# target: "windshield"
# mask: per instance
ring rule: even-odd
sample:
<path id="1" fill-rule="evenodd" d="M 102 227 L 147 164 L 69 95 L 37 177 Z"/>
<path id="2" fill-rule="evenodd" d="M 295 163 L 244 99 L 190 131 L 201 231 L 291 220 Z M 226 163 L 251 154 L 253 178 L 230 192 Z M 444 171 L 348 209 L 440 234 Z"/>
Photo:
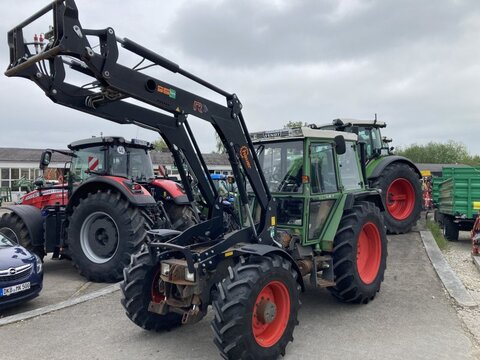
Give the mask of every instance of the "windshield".
<path id="1" fill-rule="evenodd" d="M 299 193 L 303 191 L 302 179 L 303 171 L 303 141 L 285 141 L 274 143 L 267 143 L 258 145 L 257 150 L 259 157 L 260 163 L 270 190 L 273 192 L 294 192 Z"/>
<path id="2" fill-rule="evenodd" d="M 109 163 L 109 169 L 108 173 L 111 175 L 125 177 L 137 181 L 146 181 L 154 179 L 153 166 L 147 149 L 141 148 L 128 148 L 120 145 L 118 146 L 114 146 L 111 152 Z"/>
<path id="3" fill-rule="evenodd" d="M 0 229 L 0 248 L 2 248 L 11 247 L 15 245 L 13 239 L 9 238 L 8 235 L 3 232 L 4 229 Z"/>
<path id="4" fill-rule="evenodd" d="M 104 160 L 104 151 L 105 151 L 103 147 L 94 147 L 90 148 L 86 148 L 75 151 L 75 156 L 72 158 L 71 173 L 75 182 L 79 181 L 82 182 L 95 173 L 103 173 L 105 169 Z"/>

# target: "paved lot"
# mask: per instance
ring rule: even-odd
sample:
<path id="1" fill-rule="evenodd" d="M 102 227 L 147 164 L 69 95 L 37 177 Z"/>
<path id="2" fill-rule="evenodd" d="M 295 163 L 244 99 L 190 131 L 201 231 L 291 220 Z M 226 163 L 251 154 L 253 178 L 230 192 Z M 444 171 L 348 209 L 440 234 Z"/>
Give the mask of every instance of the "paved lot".
<path id="1" fill-rule="evenodd" d="M 7 309 L 0 313 L 0 318 L 21 313 L 70 299 L 71 298 L 90 293 L 109 285 L 109 284 L 96 283 L 88 282 L 84 277 L 80 276 L 69 260 L 52 260 L 50 254 L 45 258 L 44 267 L 44 284 L 40 296 L 28 302 L 15 307 Z"/>
<path id="2" fill-rule="evenodd" d="M 456 313 L 425 253 L 418 233 L 389 237 L 389 255 L 386 279 L 376 300 L 364 307 L 338 303 L 326 290 L 312 289 L 302 296 L 303 305 L 299 315 L 300 324 L 294 332 L 295 342 L 289 345 L 285 359 L 480 359 L 480 353 Z M 0 327 L 0 338 L 4 348 L 2 359 L 31 359 L 34 353 L 36 359 L 143 359 L 149 358 L 170 359 L 214 359 L 219 357 L 212 340 L 209 325 L 211 314 L 196 325 L 184 327 L 165 333 L 150 333 L 137 327 L 126 318 L 119 303 L 120 293 L 116 292 L 95 300 L 29 320 Z"/>

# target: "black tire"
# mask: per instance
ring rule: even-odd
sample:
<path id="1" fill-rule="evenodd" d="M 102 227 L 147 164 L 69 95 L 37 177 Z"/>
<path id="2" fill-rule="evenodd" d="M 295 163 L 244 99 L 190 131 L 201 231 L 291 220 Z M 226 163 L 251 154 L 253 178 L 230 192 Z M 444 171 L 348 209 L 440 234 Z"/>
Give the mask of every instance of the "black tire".
<path id="1" fill-rule="evenodd" d="M 127 317 L 137 325 L 147 330 L 157 331 L 168 330 L 181 325 L 182 316 L 180 314 L 170 313 L 162 315 L 148 311 L 149 305 L 153 298 L 152 292 L 160 293 L 158 280 L 159 264 L 155 264 L 152 260 L 146 248 L 137 253 L 132 255 L 130 265 L 124 269 L 124 280 L 120 286 L 123 296 L 121 300 L 121 305 L 125 308 Z"/>
<path id="2" fill-rule="evenodd" d="M 440 213 L 438 209 L 435 209 L 434 212 L 434 221 L 439 224 L 443 226 L 444 216 L 442 213 Z"/>
<path id="3" fill-rule="evenodd" d="M 409 232 L 416 223 L 420 217 L 422 206 L 422 191 L 419 177 L 414 170 L 407 163 L 395 162 L 386 167 L 382 172 L 380 176 L 372 180 L 370 184 L 372 188 L 381 189 L 381 194 L 386 210 L 383 215 L 386 227 L 388 232 L 394 234 L 400 234 Z M 402 200 L 396 201 L 392 199 L 394 188 L 400 189 L 401 193 L 406 196 L 406 200 Z"/>
<path id="4" fill-rule="evenodd" d="M 344 302 L 365 304 L 372 300 L 380 289 L 386 267 L 387 251 L 387 239 L 382 217 L 378 208 L 369 202 L 359 202 L 350 209 L 345 211 L 334 240 L 333 259 L 334 273 L 336 285 L 329 289 L 334 296 Z M 363 255 L 359 249 L 364 249 Z"/>
<path id="5" fill-rule="evenodd" d="M 444 215 L 443 218 L 442 230 L 444 238 L 448 240 L 449 241 L 458 241 L 459 233 L 459 229 L 458 225 L 454 222 L 452 217 L 450 216 Z"/>
<path id="6" fill-rule="evenodd" d="M 213 301 L 214 317 L 211 324 L 214 335 L 214 342 L 224 358 L 233 359 L 276 359 L 280 354 L 284 354 L 288 342 L 293 340 L 294 327 L 298 324 L 297 317 L 299 306 L 299 286 L 297 282 L 297 273 L 292 267 L 290 262 L 277 255 L 263 257 L 257 256 L 251 256 L 246 260 L 242 258 L 240 262 L 234 266 L 229 268 L 229 276 L 217 285 L 218 297 Z M 263 303 L 264 311 L 262 316 L 269 316 L 270 322 L 264 318 L 259 320 L 259 295 L 265 293 L 271 286 L 276 304 L 274 314 L 269 312 L 272 302 L 268 301 Z M 263 319 L 264 325 L 271 323 L 264 329 L 262 334 L 254 334 L 254 320 L 258 325 Z M 275 329 L 279 332 L 273 337 L 269 332 Z M 264 342 L 263 346 L 258 343 L 257 339 Z M 290 301 L 288 306 L 286 301 L 287 297 Z"/>
<path id="7" fill-rule="evenodd" d="M 67 233 L 67 241 L 68 251 L 73 263 L 80 273 L 91 281 L 100 282 L 115 282 L 123 279 L 123 269 L 129 264 L 131 255 L 139 250 L 146 236 L 146 232 L 144 228 L 144 219 L 140 211 L 117 193 L 110 190 L 100 191 L 96 193 L 90 193 L 85 199 L 81 199 L 78 205 L 74 207 L 73 212 L 69 217 Z"/>
<path id="8" fill-rule="evenodd" d="M 182 231 L 198 223 L 197 218 L 192 207 L 188 204 L 184 205 L 179 205 L 172 203 L 166 203 L 164 206 L 170 220 L 172 224 L 172 229 Z"/>
<path id="9" fill-rule="evenodd" d="M 15 242 L 24 247 L 28 250 L 38 255 L 42 260 L 46 254 L 43 246 L 33 246 L 32 243 L 29 232 L 26 225 L 22 219 L 16 214 L 12 212 L 3 214 L 0 218 L 0 232 L 5 236 Z"/>

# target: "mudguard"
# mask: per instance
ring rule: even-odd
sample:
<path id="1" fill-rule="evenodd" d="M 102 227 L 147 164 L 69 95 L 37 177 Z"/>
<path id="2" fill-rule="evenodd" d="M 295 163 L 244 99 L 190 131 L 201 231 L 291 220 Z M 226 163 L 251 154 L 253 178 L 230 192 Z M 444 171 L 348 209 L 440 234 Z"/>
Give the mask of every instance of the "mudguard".
<path id="1" fill-rule="evenodd" d="M 179 184 L 174 181 L 166 179 L 155 179 L 149 184 L 157 191 L 159 191 L 162 197 L 168 200 L 172 200 L 175 204 L 179 205 L 190 204 L 188 198 L 183 189 Z"/>
<path id="2" fill-rule="evenodd" d="M 292 266 L 298 274 L 297 281 L 300 285 L 303 292 L 305 289 L 304 281 L 299 268 L 292 256 L 281 248 L 276 247 L 268 245 L 256 244 L 249 244 L 239 248 L 235 248 L 235 253 L 245 254 L 252 255 L 265 256 L 269 254 L 275 254 L 280 256 L 291 262 Z"/>
<path id="3" fill-rule="evenodd" d="M 402 156 L 392 155 L 394 156 L 387 156 L 376 159 L 373 163 L 375 167 L 368 176 L 368 180 L 376 178 L 381 175 L 382 172 L 386 167 L 394 162 L 401 162 L 406 164 L 412 168 L 420 179 L 422 177 L 420 172 L 414 163 L 409 159 Z M 368 168 L 367 172 L 368 173 Z"/>
<path id="4" fill-rule="evenodd" d="M 351 209 L 357 201 L 366 201 L 373 202 L 382 212 L 385 211 L 385 207 L 379 192 L 375 190 L 369 191 L 364 191 L 356 193 L 348 193 L 345 204 L 344 209 Z"/>
<path id="5" fill-rule="evenodd" d="M 78 203 L 79 199 L 83 197 L 88 193 L 94 193 L 100 190 L 107 190 L 111 189 L 119 192 L 123 196 L 132 204 L 140 207 L 157 204 L 155 200 L 148 191 L 144 187 L 137 184 L 138 188 L 133 191 L 130 186 L 133 183 L 129 180 L 121 177 L 107 176 L 92 176 L 75 189 L 69 200 L 67 208 L 67 212 L 71 211 L 73 206 Z"/>
<path id="6" fill-rule="evenodd" d="M 0 210 L 8 210 L 19 216 L 21 220 L 25 223 L 33 246 L 44 246 L 44 230 L 43 228 L 44 220 L 41 213 L 41 210 L 31 205 L 9 205 L 7 206 L 0 207 Z"/>

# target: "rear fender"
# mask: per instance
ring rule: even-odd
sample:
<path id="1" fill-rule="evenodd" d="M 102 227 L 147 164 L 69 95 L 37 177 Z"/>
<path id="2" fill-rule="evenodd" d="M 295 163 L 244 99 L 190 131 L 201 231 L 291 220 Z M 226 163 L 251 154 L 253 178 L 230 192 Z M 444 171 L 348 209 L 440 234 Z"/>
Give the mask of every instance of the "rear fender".
<path id="1" fill-rule="evenodd" d="M 85 198 L 88 193 L 94 193 L 100 190 L 103 191 L 111 190 L 119 192 L 124 197 L 133 205 L 141 207 L 153 205 L 156 205 L 155 200 L 149 192 L 142 186 L 134 192 L 132 190 L 129 186 L 132 182 L 129 180 L 121 177 L 105 176 L 94 176 L 82 183 L 73 193 L 69 201 L 67 208 L 67 212 L 72 211 L 73 207 L 78 203 L 81 198 Z"/>
<path id="2" fill-rule="evenodd" d="M 31 205 L 10 205 L 1 207 L 0 210 L 7 210 L 13 213 L 19 217 L 25 224 L 29 233 L 30 238 L 33 246 L 44 246 L 44 231 L 43 227 L 44 223 L 44 220 L 41 213 L 41 210 Z"/>
<path id="3" fill-rule="evenodd" d="M 238 256 L 243 254 L 248 255 L 266 256 L 272 254 L 278 255 L 284 258 L 289 261 L 292 265 L 293 269 L 297 272 L 297 282 L 301 287 L 303 292 L 305 289 L 304 281 L 299 268 L 297 264 L 290 254 L 280 248 L 268 245 L 256 244 L 250 244 L 244 246 L 240 248 L 235 248 L 235 252 Z"/>
<path id="4" fill-rule="evenodd" d="M 420 179 L 422 177 L 420 171 L 412 161 L 404 157 L 395 155 L 393 156 L 386 156 L 375 160 L 367 165 L 367 176 L 369 180 L 377 178 L 384 171 L 386 167 L 395 162 L 399 162 L 404 163 L 411 167 L 415 172 Z"/>
<path id="5" fill-rule="evenodd" d="M 374 203 L 383 213 L 385 211 L 385 207 L 380 193 L 374 189 L 370 191 L 364 191 L 357 193 L 349 193 L 346 200 L 345 204 L 344 209 L 351 209 L 357 201 L 366 201 Z"/>
<path id="6" fill-rule="evenodd" d="M 174 181 L 166 179 L 154 179 L 150 184 L 155 190 L 155 194 L 158 195 L 167 200 L 172 200 L 175 204 L 182 205 L 190 203 L 186 194 L 182 187 Z M 157 198 L 157 196 L 154 197 Z"/>

